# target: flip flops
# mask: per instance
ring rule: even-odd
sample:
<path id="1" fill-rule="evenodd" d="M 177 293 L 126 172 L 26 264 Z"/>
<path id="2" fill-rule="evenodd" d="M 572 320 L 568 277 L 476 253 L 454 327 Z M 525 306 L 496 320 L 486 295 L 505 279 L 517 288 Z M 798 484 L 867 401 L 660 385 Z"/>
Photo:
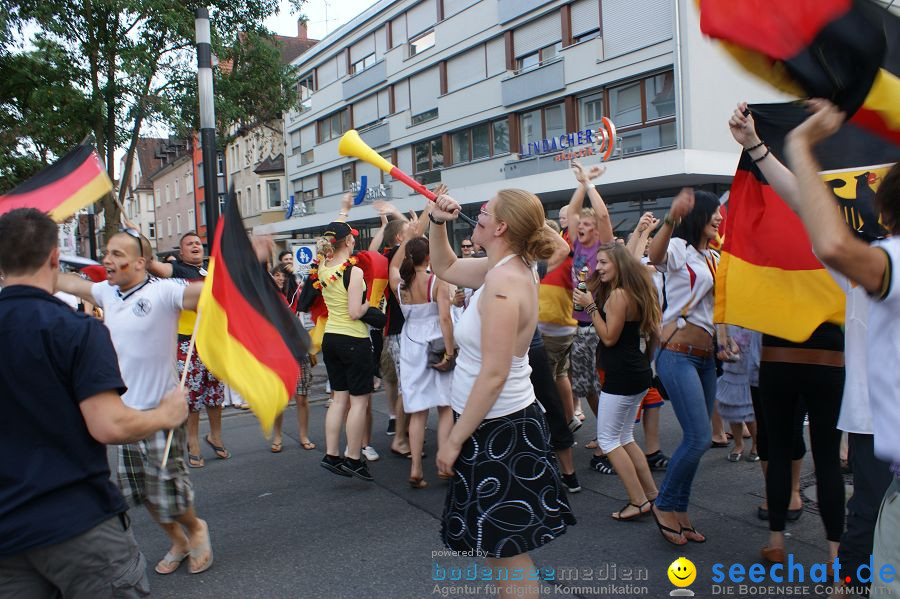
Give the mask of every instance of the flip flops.
<path id="1" fill-rule="evenodd" d="M 218 459 L 228 459 L 232 456 L 224 446 L 216 446 L 210 439 L 208 434 L 204 438 L 206 443 L 213 449 Z"/>
<path id="2" fill-rule="evenodd" d="M 192 454 L 188 453 L 189 458 L 188 463 L 189 463 L 189 467 L 194 468 L 201 468 L 205 466 L 205 462 L 202 456 Z"/>
<path id="3" fill-rule="evenodd" d="M 211 544 L 208 526 L 205 521 L 203 523 L 205 529 L 203 539 L 199 546 L 190 548 L 189 557 L 189 570 L 190 574 L 199 574 L 209 569 L 213 564 L 213 553 L 211 548 Z M 199 558 L 208 552 L 208 559 L 203 563 L 198 566 L 194 566 L 195 560 Z"/>
<path id="4" fill-rule="evenodd" d="M 169 551 L 156 565 L 155 570 L 158 574 L 165 575 L 174 573 L 185 559 L 189 556 L 189 552 L 186 552 L 180 555 L 176 555 Z"/>
<path id="5" fill-rule="evenodd" d="M 314 442 L 307 440 L 308 441 L 301 442 L 301 444 L 304 450 L 311 450 L 316 448 L 316 444 Z"/>
<path id="6" fill-rule="evenodd" d="M 273 442 L 271 446 L 270 451 L 273 453 L 278 453 L 282 452 L 283 448 L 283 444 L 280 442 L 277 443 Z"/>

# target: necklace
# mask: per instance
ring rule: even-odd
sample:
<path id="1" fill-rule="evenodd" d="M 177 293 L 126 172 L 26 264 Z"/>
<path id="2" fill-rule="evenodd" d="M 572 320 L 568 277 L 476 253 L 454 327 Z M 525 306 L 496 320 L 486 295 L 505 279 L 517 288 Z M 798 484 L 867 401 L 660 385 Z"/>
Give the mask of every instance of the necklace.
<path id="1" fill-rule="evenodd" d="M 327 282 L 319 279 L 319 262 L 323 257 L 320 253 L 310 267 L 309 274 L 309 279 L 313 281 L 313 287 L 319 290 L 325 289 L 330 284 L 342 277 L 344 272 L 348 267 L 355 266 L 358 261 L 356 257 L 351 257 L 340 265 L 335 272 L 328 277 Z"/>

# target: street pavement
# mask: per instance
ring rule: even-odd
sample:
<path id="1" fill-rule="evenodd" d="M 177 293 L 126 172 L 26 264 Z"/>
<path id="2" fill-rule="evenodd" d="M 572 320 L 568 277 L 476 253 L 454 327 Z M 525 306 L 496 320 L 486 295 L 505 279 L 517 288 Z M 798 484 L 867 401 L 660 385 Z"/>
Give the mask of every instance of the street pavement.
<path id="1" fill-rule="evenodd" d="M 215 565 L 202 575 L 188 575 L 187 562 L 173 575 L 161 576 L 151 570 L 168 548 L 165 536 L 142 507 L 131 511 L 135 535 L 147 559 L 153 598 L 408 598 L 492 596 L 497 588 L 482 580 L 466 581 L 467 576 L 480 579 L 483 559 L 445 555 L 438 531 L 447 486 L 434 475 L 436 416 L 432 414 L 426 438 L 428 489 L 414 490 L 407 485 L 409 461 L 389 453 L 390 437 L 385 435 L 387 412 L 383 391 L 374 394 L 372 443 L 382 458 L 369 466 L 376 482 L 369 483 L 332 474 L 318 466 L 324 450 L 324 370 L 316 368 L 310 415 L 312 439 L 319 447 L 306 452 L 299 443 L 294 405 L 286 410 L 284 452 L 273 455 L 253 414 L 225 408 L 223 440 L 234 457 L 220 461 L 204 443 L 205 468 L 191 470 L 198 514 L 210 524 Z M 635 522 L 616 522 L 609 516 L 627 501 L 618 477 L 600 474 L 587 468 L 591 453 L 582 446 L 593 437 L 594 419 L 591 414 L 577 433 L 576 466 L 583 490 L 569 498 L 578 522 L 564 535 L 532 553 L 535 565 L 544 572 L 543 597 L 667 597 L 674 588 L 666 572 L 672 562 L 683 555 L 697 567 L 696 581 L 688 587 L 696 597 L 727 596 L 779 596 L 789 590 L 793 596 L 820 596 L 824 586 L 810 581 L 809 567 L 827 560 L 823 528 L 813 505 L 809 503 L 798 523 L 788 523 L 787 549 L 804 568 L 804 583 L 776 585 L 767 575 L 763 583 L 728 581 L 731 564 L 742 564 L 745 570 L 759 561 L 759 550 L 767 540 L 767 525 L 755 517 L 764 485 L 759 464 L 726 461 L 727 449 L 710 449 L 704 457 L 693 486 L 691 513 L 695 527 L 709 538 L 706 543 L 677 547 L 664 542 L 650 516 Z M 670 405 L 662 410 L 662 447 L 671 455 L 680 439 L 680 430 Z M 715 587 L 713 564 L 722 564 L 725 580 Z M 208 430 L 205 420 L 201 424 L 201 436 Z M 654 474 L 660 484 L 664 472 Z M 811 469 L 808 457 L 805 472 Z"/>

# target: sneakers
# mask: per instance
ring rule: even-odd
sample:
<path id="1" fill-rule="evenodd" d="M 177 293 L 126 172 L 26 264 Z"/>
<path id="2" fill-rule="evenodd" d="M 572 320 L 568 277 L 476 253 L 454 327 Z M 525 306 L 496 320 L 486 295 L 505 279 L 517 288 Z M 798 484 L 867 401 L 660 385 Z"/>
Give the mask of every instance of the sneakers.
<path id="1" fill-rule="evenodd" d="M 669 462 L 669 457 L 658 449 L 657 451 L 651 454 L 646 454 L 645 456 L 649 467 L 653 470 L 666 470 Z"/>
<path id="2" fill-rule="evenodd" d="M 368 445 L 363 447 L 361 451 L 362 454 L 368 461 L 373 462 L 379 460 L 380 456 L 374 448 Z"/>
<path id="3" fill-rule="evenodd" d="M 561 477 L 563 483 L 569 493 L 576 493 L 581 491 L 581 487 L 578 480 L 577 476 L 574 472 L 570 474 L 562 474 Z"/>
<path id="4" fill-rule="evenodd" d="M 320 463 L 320 466 L 338 475 L 348 477 L 352 475 L 344 471 L 341 467 L 345 461 L 340 457 L 326 454 Z"/>
<path id="5" fill-rule="evenodd" d="M 354 476 L 366 481 L 373 481 L 374 479 L 371 474 L 370 474 L 365 460 L 354 460 L 350 458 L 345 458 L 341 466 L 345 476 Z"/>
<path id="6" fill-rule="evenodd" d="M 581 420 L 577 417 L 573 417 L 573 418 L 568 424 L 569 429 L 573 433 L 577 431 L 581 428 L 583 424 Z"/>
<path id="7" fill-rule="evenodd" d="M 388 422 L 387 428 L 386 435 L 390 436 L 394 436 L 396 433 L 396 418 L 390 418 Z"/>
<path id="8" fill-rule="evenodd" d="M 614 469 L 607 456 L 592 456 L 590 463 L 590 467 L 598 472 L 605 474 L 612 475 L 616 474 Z"/>

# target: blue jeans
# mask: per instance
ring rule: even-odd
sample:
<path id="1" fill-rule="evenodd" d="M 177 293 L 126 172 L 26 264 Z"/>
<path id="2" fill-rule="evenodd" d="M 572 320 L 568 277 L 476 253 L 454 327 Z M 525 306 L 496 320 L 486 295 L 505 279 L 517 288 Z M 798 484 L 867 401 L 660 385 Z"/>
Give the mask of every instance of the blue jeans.
<path id="1" fill-rule="evenodd" d="M 714 357 L 702 358 L 667 350 L 659 350 L 656 359 L 657 373 L 664 386 L 683 432 L 683 439 L 671 458 L 655 504 L 659 511 L 687 512 L 692 483 L 702 456 L 710 446 L 712 432 L 710 420 L 716 395 L 716 375 Z"/>

